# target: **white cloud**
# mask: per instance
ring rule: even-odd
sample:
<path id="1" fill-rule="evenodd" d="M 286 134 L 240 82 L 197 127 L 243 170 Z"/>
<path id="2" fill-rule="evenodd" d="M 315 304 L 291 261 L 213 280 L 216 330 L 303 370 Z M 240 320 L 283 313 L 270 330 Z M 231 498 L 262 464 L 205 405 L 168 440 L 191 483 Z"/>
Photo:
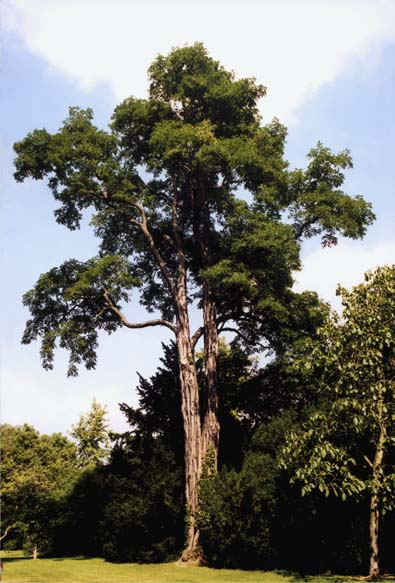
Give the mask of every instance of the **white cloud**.
<path id="1" fill-rule="evenodd" d="M 55 375 L 49 375 L 43 371 L 34 375 L 29 371 L 4 368 L 1 372 L 2 395 L 1 400 L 1 412 L 2 422 L 16 425 L 27 423 L 32 425 L 42 433 L 50 433 L 58 431 L 66 433 L 71 429 L 71 425 L 78 422 L 80 414 L 85 414 L 89 411 L 93 398 L 97 399 L 99 403 L 106 406 L 108 411 L 108 418 L 111 429 L 117 431 L 125 431 L 129 429 L 124 416 L 119 409 L 118 402 L 131 402 L 131 394 L 121 384 L 117 385 L 100 384 L 90 385 L 77 380 L 65 380 Z M 138 404 L 136 396 L 132 405 Z"/>
<path id="2" fill-rule="evenodd" d="M 269 87 L 268 97 L 264 100 L 263 109 L 266 120 L 275 115 L 287 123 L 295 122 L 297 110 L 325 84 L 334 81 L 341 73 L 354 67 L 365 68 L 382 44 L 395 38 L 394 20 L 395 4 L 390 0 L 287 0 L 186 1 L 114 0 L 110 2 L 95 0 L 8 0 L 3 10 L 4 27 L 18 32 L 29 50 L 45 59 L 49 65 L 79 83 L 82 88 L 89 89 L 101 83 L 109 83 L 117 101 L 129 95 L 144 96 L 147 88 L 146 71 L 156 54 L 169 52 L 170 48 L 199 40 L 204 42 L 212 55 L 241 76 L 256 76 L 259 81 Z"/>
<path id="3" fill-rule="evenodd" d="M 369 245 L 365 242 L 354 243 L 341 241 L 335 248 L 318 249 L 305 257 L 302 273 L 295 274 L 297 282 L 295 286 L 296 291 L 301 291 L 306 289 L 317 291 L 321 298 L 329 302 L 337 310 L 341 309 L 341 303 L 340 298 L 336 296 L 336 288 L 339 283 L 344 287 L 349 288 L 363 282 L 364 273 L 381 265 L 395 264 L 395 239 L 373 245 Z"/>

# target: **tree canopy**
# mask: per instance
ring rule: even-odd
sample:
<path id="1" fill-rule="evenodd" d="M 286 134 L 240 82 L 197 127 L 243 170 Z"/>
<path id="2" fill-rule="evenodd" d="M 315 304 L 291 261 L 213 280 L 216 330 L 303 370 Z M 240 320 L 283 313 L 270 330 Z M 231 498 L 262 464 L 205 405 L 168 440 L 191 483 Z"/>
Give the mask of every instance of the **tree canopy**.
<path id="1" fill-rule="evenodd" d="M 323 245 L 335 244 L 337 233 L 352 238 L 362 237 L 374 217 L 370 207 L 360 196 L 350 197 L 340 190 L 346 169 L 352 166 L 349 151 L 334 154 L 320 143 L 308 153 L 308 168 L 290 171 L 283 157 L 286 129 L 276 120 L 261 127 L 257 103 L 266 90 L 252 79 L 238 79 L 210 57 L 200 42 L 157 58 L 149 69 L 150 95 L 147 100 L 130 97 L 115 109 L 109 132 L 93 126 L 93 111 L 72 107 L 59 133 L 51 134 L 44 129 L 34 131 L 16 145 L 16 180 L 48 178 L 48 185 L 59 205 L 55 213 L 56 220 L 71 229 L 79 228 L 83 209 L 94 209 L 92 221 L 100 241 L 100 256 L 84 263 L 72 259 L 41 277 L 38 284 L 24 299 L 33 316 L 26 329 L 24 342 L 43 337 L 42 357 L 45 366 L 50 366 L 56 341 L 69 350 L 72 358 L 70 374 L 76 374 L 75 365 L 83 362 L 89 367 L 94 367 L 98 328 L 110 332 L 125 324 L 114 309 L 136 288 L 146 309 L 160 311 L 163 318 L 152 324 L 173 325 L 177 262 L 176 236 L 182 238 L 182 248 L 188 262 L 189 299 L 201 297 L 201 279 L 208 279 L 222 297 L 216 308 L 222 325 L 231 319 L 243 330 L 253 320 L 252 336 L 270 334 L 273 325 L 266 313 L 276 320 L 287 317 L 282 304 L 293 301 L 291 271 L 300 268 L 299 243 L 302 238 L 321 234 Z M 208 231 L 210 261 L 199 253 L 205 226 Z M 250 203 L 240 193 L 240 187 L 251 193 Z M 290 220 L 283 222 L 284 211 Z"/>

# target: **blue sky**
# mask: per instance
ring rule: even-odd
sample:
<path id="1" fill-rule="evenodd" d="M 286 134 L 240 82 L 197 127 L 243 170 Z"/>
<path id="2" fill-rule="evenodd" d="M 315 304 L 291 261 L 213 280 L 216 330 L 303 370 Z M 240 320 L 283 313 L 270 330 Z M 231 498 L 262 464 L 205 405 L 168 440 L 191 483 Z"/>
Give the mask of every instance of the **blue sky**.
<path id="1" fill-rule="evenodd" d="M 395 34 L 389 25 L 395 14 L 393 1 L 288 1 L 229 2 L 224 13 L 225 1 L 203 2 L 108 2 L 89 0 L 51 2 L 34 0 L 3 3 L 2 123 L 1 149 L 3 184 L 1 227 L 3 280 L 1 309 L 2 327 L 1 375 L 2 385 L 2 422 L 32 423 L 41 431 L 66 431 L 90 405 L 93 396 L 108 407 L 113 429 L 125 428 L 117 402 L 135 402 L 136 370 L 147 376 L 154 372 L 161 354 L 161 342 L 170 338 L 166 330 L 120 331 L 115 336 L 102 338 L 96 372 L 82 371 L 77 379 L 65 378 L 65 354 L 58 354 L 52 373 L 41 370 L 38 344 L 23 347 L 19 342 L 27 315 L 20 298 L 43 272 L 72 256 L 83 260 L 95 254 L 96 243 L 87 227 L 72 234 L 53 220 L 54 203 L 44 183 L 16 184 L 12 178 L 12 144 L 31 130 L 42 127 L 54 132 L 61 124 L 70 105 L 94 108 L 96 124 L 105 127 L 116 104 L 129 94 L 144 96 L 146 85 L 145 71 L 157 52 L 168 52 L 171 47 L 201 39 L 213 55 L 240 76 L 254 75 L 269 88 L 268 98 L 262 102 L 262 113 L 268 122 L 275 114 L 289 126 L 287 157 L 292 166 L 304 166 L 306 153 L 318 140 L 335 149 L 351 148 L 355 168 L 347 174 L 346 191 L 364 195 L 373 205 L 378 218 L 363 242 L 341 241 L 336 249 L 321 250 L 315 240 L 307 243 L 303 250 L 304 270 L 296 276 L 299 288 L 316 289 L 325 299 L 333 301 L 336 284 L 352 285 L 361 281 L 364 271 L 384 263 L 395 263 L 395 198 L 394 194 L 395 96 Z M 136 321 L 144 317 L 144 311 L 134 304 L 129 313 Z M 152 26 L 142 26 L 150 16 Z"/>

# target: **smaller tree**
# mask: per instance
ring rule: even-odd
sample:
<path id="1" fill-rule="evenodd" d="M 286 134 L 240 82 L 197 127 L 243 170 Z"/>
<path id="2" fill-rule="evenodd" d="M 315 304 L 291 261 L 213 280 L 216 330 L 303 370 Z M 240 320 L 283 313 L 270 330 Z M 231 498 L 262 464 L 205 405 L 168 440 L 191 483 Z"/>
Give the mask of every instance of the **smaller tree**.
<path id="1" fill-rule="evenodd" d="M 110 452 L 110 443 L 108 422 L 106 418 L 107 414 L 107 408 L 99 404 L 94 397 L 92 402 L 91 409 L 86 415 L 81 415 L 78 423 L 73 425 L 70 434 L 77 444 L 78 459 L 80 467 L 94 466 L 103 463 L 108 459 Z"/>
<path id="2" fill-rule="evenodd" d="M 2 479 L 1 486 L 2 508 L 2 538 L 16 538 L 26 551 L 31 552 L 36 559 L 39 553 L 48 552 L 51 548 L 53 534 L 61 507 L 80 474 L 77 464 L 76 447 L 72 442 L 59 433 L 48 435 L 40 435 L 33 427 L 26 424 L 19 426 L 5 425 L 1 425 L 2 441 Z"/>
<path id="3" fill-rule="evenodd" d="M 338 292 L 342 297 L 344 310 L 341 316 L 335 313 L 321 329 L 316 340 L 306 342 L 303 350 L 297 357 L 293 356 L 295 367 L 305 372 L 307 385 L 315 386 L 318 406 L 311 409 L 302 425 L 289 433 L 283 451 L 283 466 L 294 470 L 293 480 L 302 482 L 302 494 L 307 494 L 316 488 L 327 496 L 332 493 L 344 500 L 349 496 L 366 493 L 370 500 L 370 578 L 380 577 L 379 558 L 379 517 L 395 507 L 395 284 L 395 264 L 365 275 L 365 283 L 354 288 L 351 292 L 339 287 Z"/>

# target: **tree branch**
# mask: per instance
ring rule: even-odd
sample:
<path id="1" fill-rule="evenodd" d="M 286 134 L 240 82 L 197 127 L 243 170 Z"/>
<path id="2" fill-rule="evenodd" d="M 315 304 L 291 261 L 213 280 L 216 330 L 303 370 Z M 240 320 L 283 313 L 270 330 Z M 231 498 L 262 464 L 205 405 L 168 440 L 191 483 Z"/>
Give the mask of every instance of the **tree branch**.
<path id="1" fill-rule="evenodd" d="M 142 221 L 141 224 L 139 221 L 135 220 L 133 220 L 133 222 L 138 224 L 139 225 L 143 225 L 146 229 L 147 227 L 147 220 L 145 210 L 142 204 L 137 202 L 131 202 L 131 206 L 132 206 L 137 209 L 140 213 Z"/>
<path id="2" fill-rule="evenodd" d="M 14 523 L 12 524 L 7 526 L 4 532 L 5 533 L 0 536 L 0 541 L 2 541 L 8 534 L 10 530 L 16 526 L 16 523 Z"/>
<path id="3" fill-rule="evenodd" d="M 164 234 L 163 237 L 164 240 L 168 242 L 171 247 L 176 251 L 177 251 L 177 248 L 175 243 L 171 236 L 167 234 Z"/>
<path id="4" fill-rule="evenodd" d="M 166 282 L 175 302 L 177 299 L 177 295 L 174 283 L 168 270 L 166 263 L 155 244 L 153 237 L 148 228 L 147 220 L 145 210 L 143 206 L 139 203 L 132 203 L 133 206 L 139 210 L 141 217 L 141 221 L 135 219 L 131 219 L 132 223 L 137 225 L 140 228 L 147 240 L 151 250 L 156 260 L 162 274 Z"/>
<path id="5" fill-rule="evenodd" d="M 217 317 L 216 325 L 217 323 L 218 333 L 220 333 L 225 325 L 229 320 L 230 318 L 227 316 L 223 316 L 218 318 Z"/>
<path id="6" fill-rule="evenodd" d="M 306 230 L 307 229 L 312 226 L 319 221 L 318 217 L 312 217 L 309 219 L 307 219 L 298 225 L 299 224 L 295 223 L 292 226 L 295 234 L 295 238 L 296 240 L 300 240 L 304 235 Z"/>
<path id="7" fill-rule="evenodd" d="M 198 328 L 193 335 L 192 334 L 191 341 L 192 349 L 196 348 L 195 347 L 195 346 L 204 333 L 204 327 L 202 326 Z"/>
<path id="8" fill-rule="evenodd" d="M 183 240 L 178 225 L 177 214 L 178 194 L 176 180 L 174 176 L 171 176 L 173 188 L 173 194 L 171 211 L 172 213 L 171 218 L 173 239 L 177 258 L 178 269 L 177 284 L 177 292 L 176 301 L 178 309 L 184 311 L 187 304 L 187 265 L 183 245 Z"/>
<path id="9" fill-rule="evenodd" d="M 181 252 L 182 248 L 182 243 L 178 226 L 177 215 L 177 207 L 178 197 L 177 190 L 176 181 L 174 177 L 172 177 L 173 189 L 172 212 L 172 227 L 174 240 L 177 246 L 178 251 Z"/>
<path id="10" fill-rule="evenodd" d="M 140 228 L 147 240 L 163 276 L 175 301 L 177 298 L 175 286 L 167 267 L 166 263 L 156 246 L 153 237 L 149 230 L 145 210 L 142 204 L 138 202 L 129 201 L 126 203 L 139 211 L 141 217 L 141 221 L 133 218 L 132 217 L 131 222 Z M 94 194 L 92 194 L 92 198 L 97 198 L 101 200 L 101 202 L 105 201 L 107 205 L 112 206 L 114 201 L 110 199 L 107 190 L 104 189 L 101 197 Z"/>
<path id="11" fill-rule="evenodd" d="M 131 329 L 136 329 L 148 327 L 159 326 L 164 326 L 176 333 L 176 327 L 170 322 L 164 319 L 154 319 L 139 323 L 133 323 L 129 322 L 125 316 L 116 306 L 111 299 L 106 289 L 103 294 L 108 306 L 111 310 L 119 319 L 124 326 Z"/>
<path id="12" fill-rule="evenodd" d="M 251 343 L 250 339 L 249 339 L 241 333 L 238 329 L 230 327 L 224 327 L 218 332 L 233 332 L 241 338 L 246 344 L 250 344 Z"/>

